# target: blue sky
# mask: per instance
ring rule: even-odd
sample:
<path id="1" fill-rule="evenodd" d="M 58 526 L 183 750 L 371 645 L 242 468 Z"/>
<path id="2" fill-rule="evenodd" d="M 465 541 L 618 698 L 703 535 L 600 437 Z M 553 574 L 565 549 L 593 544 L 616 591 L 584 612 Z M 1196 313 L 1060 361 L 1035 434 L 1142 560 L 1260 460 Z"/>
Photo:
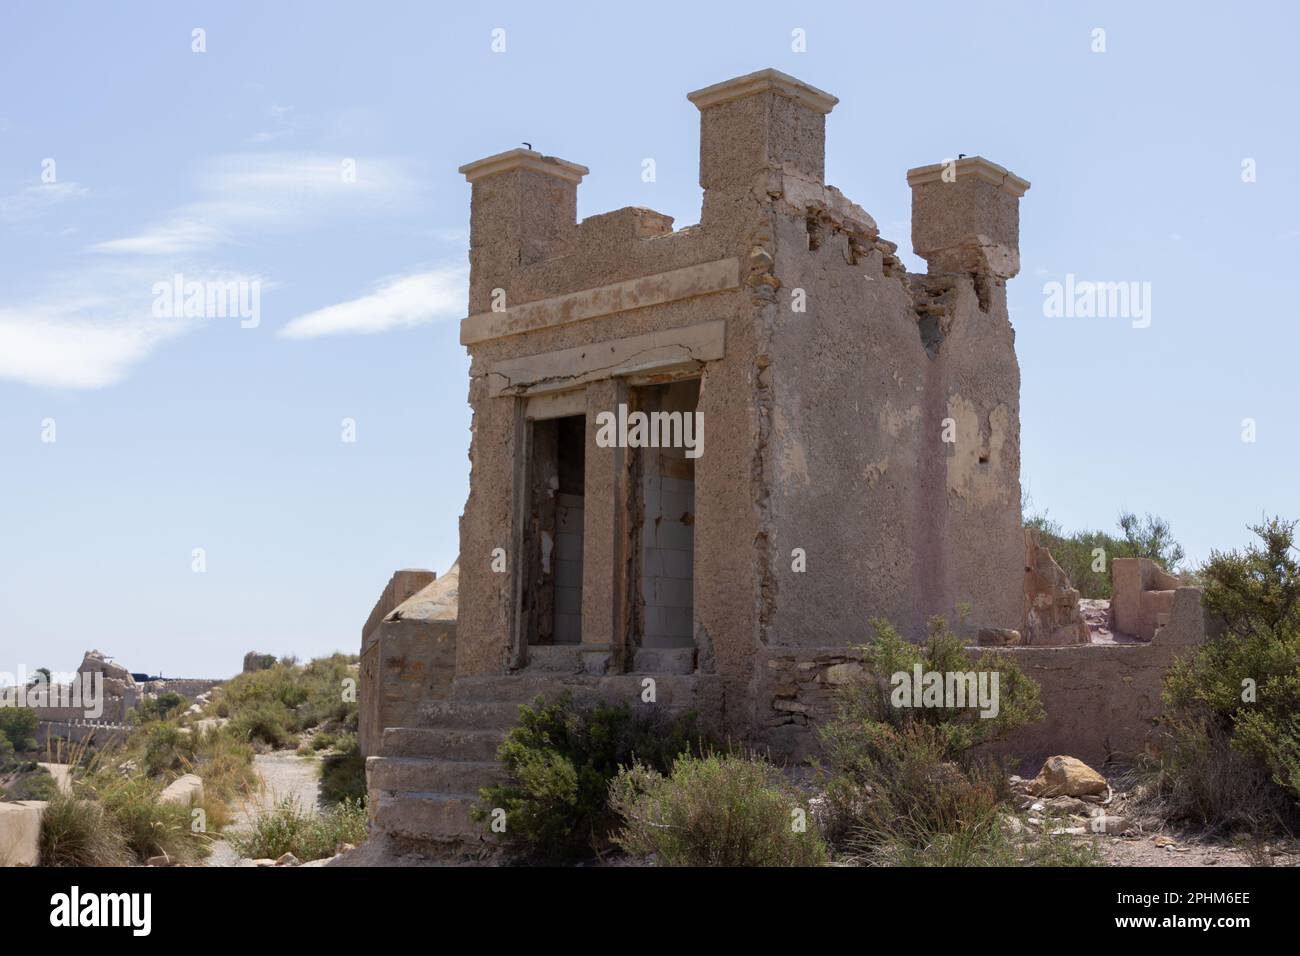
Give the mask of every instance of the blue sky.
<path id="1" fill-rule="evenodd" d="M 786 71 L 841 98 L 828 120 L 827 179 L 872 213 L 911 267 L 907 169 L 958 154 L 985 155 L 1034 183 L 1021 206 L 1022 271 L 1008 293 L 1022 372 L 1022 477 L 1035 505 L 1068 527 L 1111 527 L 1121 508 L 1163 514 L 1194 560 L 1242 542 L 1263 512 L 1300 516 L 1294 265 L 1300 250 L 1297 17 L 1290 5 L 1132 4 L 734 4 L 84 3 L 11 6 L 0 24 L 0 668 L 73 668 L 86 648 L 99 647 L 139 671 L 223 677 L 249 649 L 306 656 L 358 648 L 360 627 L 393 568 L 449 566 L 468 483 L 467 359 L 456 338 L 464 302 L 469 189 L 455 167 L 524 142 L 592 169 L 579 191 L 579 217 L 635 204 L 698 222 L 698 115 L 685 93 L 768 65 Z M 260 282 L 260 322 L 155 317 L 152 285 L 174 276 Z M 1083 280 L 1151 282 L 1152 322 L 1043 316 L 1044 284 L 1070 273 Z M 641 181 L 643 158 L 656 159 L 657 181 Z M 806 30 L 806 53 L 791 50 L 792 30 Z M 1256 420 L 1256 441 L 1242 442 L 1242 419 Z M 341 441 L 343 419 L 356 421 L 356 442 Z M 206 52 L 192 52 L 194 28 L 205 30 Z M 194 548 L 205 549 L 206 572 L 192 571 Z M 505 53 L 490 49 L 495 28 L 505 29 Z M 1255 160 L 1256 182 L 1241 181 L 1245 159 Z M 1095 28 L 1105 29 L 1106 52 L 1093 53 Z M 355 183 L 338 174 L 353 159 Z"/>

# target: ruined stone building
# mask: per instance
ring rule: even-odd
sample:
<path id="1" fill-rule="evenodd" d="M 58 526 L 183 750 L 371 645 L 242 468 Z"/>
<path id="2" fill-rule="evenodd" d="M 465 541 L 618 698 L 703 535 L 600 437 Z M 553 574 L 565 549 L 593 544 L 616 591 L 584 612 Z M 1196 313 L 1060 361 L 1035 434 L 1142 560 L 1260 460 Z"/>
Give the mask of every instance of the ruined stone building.
<path id="1" fill-rule="evenodd" d="M 774 70 L 764 70 L 689 94 L 700 115 L 701 222 L 678 230 L 664 214 L 633 206 L 576 221 L 576 194 L 586 167 L 518 148 L 461 167 L 471 186 L 469 314 L 460 331 L 471 358 L 469 400 L 473 410 L 470 493 L 461 518 L 459 564 L 443 577 L 416 571 L 395 574 L 365 628 L 362 663 L 362 734 L 375 828 L 412 840 L 453 839 L 477 831 L 466 815 L 478 787 L 501 774 L 492 757 L 520 702 L 553 690 L 639 703 L 651 677 L 656 706 L 694 710 L 728 736 L 797 760 L 813 746 L 812 727 L 879 616 L 918 639 L 930 615 L 945 615 L 974 639 L 981 628 L 1071 635 L 1071 621 L 1028 629 L 1026 544 L 1020 517 L 1019 376 L 1005 285 L 1019 270 L 1018 208 L 1030 183 L 982 157 L 910 169 L 913 250 L 928 264 L 926 275 L 909 274 L 868 213 L 824 181 L 826 119 L 837 98 Z M 642 411 L 702 423 L 702 447 L 635 447 L 599 441 L 598 422 Z M 1029 646 L 1006 651 L 1057 654 L 1086 648 Z"/>

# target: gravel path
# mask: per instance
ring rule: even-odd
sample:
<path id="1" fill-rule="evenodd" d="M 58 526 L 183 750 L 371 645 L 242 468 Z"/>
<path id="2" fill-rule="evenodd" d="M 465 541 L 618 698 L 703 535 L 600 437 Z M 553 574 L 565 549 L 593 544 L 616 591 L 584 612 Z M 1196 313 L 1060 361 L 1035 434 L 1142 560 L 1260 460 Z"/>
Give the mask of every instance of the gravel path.
<path id="1" fill-rule="evenodd" d="M 295 801 L 302 810 L 315 810 L 319 808 L 319 759 L 299 757 L 295 751 L 278 751 L 254 756 L 254 767 L 263 783 L 262 791 L 243 805 L 235 808 L 234 820 L 226 829 L 226 834 L 244 832 L 256 816 L 271 809 L 281 800 L 287 797 Z M 238 866 L 240 858 L 226 839 L 219 838 L 206 862 L 208 866 Z"/>

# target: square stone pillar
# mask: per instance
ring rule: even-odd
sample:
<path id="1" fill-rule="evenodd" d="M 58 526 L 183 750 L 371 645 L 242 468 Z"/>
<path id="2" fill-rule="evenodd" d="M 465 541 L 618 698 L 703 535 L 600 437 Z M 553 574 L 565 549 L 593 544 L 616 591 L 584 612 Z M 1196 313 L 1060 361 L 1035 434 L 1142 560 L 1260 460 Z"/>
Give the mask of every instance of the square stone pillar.
<path id="1" fill-rule="evenodd" d="M 619 404 L 628 402 L 627 384 L 618 378 L 591 383 L 586 390 L 586 435 L 584 483 L 584 525 L 581 659 L 587 673 L 621 672 L 626 650 L 628 611 L 628 569 L 630 545 L 627 521 L 629 494 L 628 448 L 597 446 L 597 416 L 603 411 L 617 414 Z"/>
<path id="2" fill-rule="evenodd" d="M 778 70 L 765 69 L 690 93 L 687 98 L 701 111 L 700 184 L 705 190 L 736 185 L 746 189 L 756 173 L 771 169 L 791 168 L 809 180 L 824 183 L 825 117 L 839 100 L 835 97 Z"/>
<path id="3" fill-rule="evenodd" d="M 912 240 L 915 253 L 927 261 L 930 274 L 951 273 L 983 275 L 1003 280 L 1016 276 L 1019 270 L 1018 203 L 1031 183 L 982 157 L 967 157 L 908 170 L 907 180 L 912 189 Z"/>
<path id="4" fill-rule="evenodd" d="M 579 184 L 588 171 L 586 167 L 520 147 L 470 163 L 458 169 L 472 186 L 470 236 L 471 283 L 469 313 L 473 314 L 493 308 L 492 288 L 509 289 L 510 280 L 520 267 L 573 251 L 577 236 L 576 193 Z"/>
<path id="5" fill-rule="evenodd" d="M 753 225 L 733 222 L 738 198 L 757 188 L 761 196 L 769 187 L 768 178 L 777 173 L 820 186 L 824 184 L 825 148 L 825 118 L 838 100 L 833 96 L 777 70 L 766 69 L 692 92 L 688 97 L 701 113 L 699 182 L 705 191 L 700 221 L 706 228 L 737 229 L 747 234 Z"/>

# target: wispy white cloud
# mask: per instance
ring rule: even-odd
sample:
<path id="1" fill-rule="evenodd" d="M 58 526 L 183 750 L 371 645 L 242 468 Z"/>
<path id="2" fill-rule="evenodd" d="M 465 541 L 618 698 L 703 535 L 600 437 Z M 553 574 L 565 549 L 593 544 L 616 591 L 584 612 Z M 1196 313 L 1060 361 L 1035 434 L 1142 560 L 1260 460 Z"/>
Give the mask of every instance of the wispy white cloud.
<path id="1" fill-rule="evenodd" d="M 154 310 L 155 284 L 172 282 L 171 271 L 141 264 L 115 264 L 54 276 L 46 292 L 16 304 L 0 304 L 0 378 L 40 387 L 96 389 L 119 383 L 139 363 L 169 341 L 203 326 L 209 320 L 179 317 L 159 317 Z M 256 280 L 251 277 L 195 268 L 185 273 L 187 278 L 204 281 Z"/>
<path id="2" fill-rule="evenodd" d="M 153 313 L 153 286 L 178 274 L 203 282 L 257 281 L 261 290 L 273 287 L 272 282 L 226 269 L 219 250 L 273 235 L 294 235 L 339 220 L 418 214 L 423 187 L 403 161 L 358 157 L 352 166 L 339 156 L 241 153 L 216 158 L 198 171 L 192 200 L 175 206 L 152 225 L 136 233 L 98 242 L 79 265 L 37 279 L 36 291 L 22 298 L 0 297 L 0 378 L 43 387 L 94 389 L 116 384 L 167 342 L 206 324 L 204 319 L 164 317 Z M 465 269 L 398 276 L 380 283 L 369 295 L 297 318 L 281 331 L 291 339 L 323 335 L 379 331 L 427 322 L 463 308 Z M 44 207 L 88 193 L 75 183 L 32 187 L 0 200 L 0 220 L 39 216 Z"/>
<path id="3" fill-rule="evenodd" d="M 178 324 L 145 319 L 125 322 L 104 321 L 81 317 L 76 306 L 57 305 L 25 311 L 0 309 L 0 377 L 36 386 L 93 389 L 114 384 L 125 377 L 130 367 L 143 359 L 165 340 L 179 333 Z"/>
<path id="4" fill-rule="evenodd" d="M 184 219 L 178 219 L 156 225 L 137 235 L 99 243 L 92 246 L 92 251 L 149 255 L 173 255 L 189 253 L 209 248 L 225 240 L 222 234 L 216 227 L 197 221 Z"/>
<path id="5" fill-rule="evenodd" d="M 75 182 L 64 182 L 35 185 L 30 186 L 7 196 L 0 196 L 0 220 L 11 223 L 38 218 L 47 209 L 89 194 L 89 189 Z"/>
<path id="6" fill-rule="evenodd" d="M 196 177 L 199 199 L 182 205 L 140 233 L 98 243 L 90 248 L 95 252 L 166 255 L 210 249 L 257 235 L 303 229 L 336 217 L 371 217 L 408 212 L 419 199 L 422 186 L 405 162 L 393 159 L 277 153 L 240 153 L 220 157 L 207 164 Z"/>
<path id="7" fill-rule="evenodd" d="M 360 297 L 323 308 L 292 319 L 278 333 L 282 338 L 305 339 L 344 334 L 372 334 L 429 323 L 437 320 L 464 316 L 467 303 L 467 270 L 463 267 L 449 267 L 384 279 L 377 283 L 373 291 Z"/>

